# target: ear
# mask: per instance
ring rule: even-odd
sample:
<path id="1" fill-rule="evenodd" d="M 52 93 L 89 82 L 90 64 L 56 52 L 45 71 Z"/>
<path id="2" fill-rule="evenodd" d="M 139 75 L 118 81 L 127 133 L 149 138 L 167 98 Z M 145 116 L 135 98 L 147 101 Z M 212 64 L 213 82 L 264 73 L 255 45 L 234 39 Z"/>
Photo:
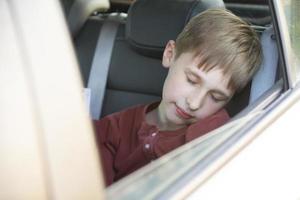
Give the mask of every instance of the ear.
<path id="1" fill-rule="evenodd" d="M 162 64 L 164 67 L 169 68 L 172 62 L 175 57 L 175 41 L 171 40 L 169 40 L 167 44 L 163 53 Z"/>

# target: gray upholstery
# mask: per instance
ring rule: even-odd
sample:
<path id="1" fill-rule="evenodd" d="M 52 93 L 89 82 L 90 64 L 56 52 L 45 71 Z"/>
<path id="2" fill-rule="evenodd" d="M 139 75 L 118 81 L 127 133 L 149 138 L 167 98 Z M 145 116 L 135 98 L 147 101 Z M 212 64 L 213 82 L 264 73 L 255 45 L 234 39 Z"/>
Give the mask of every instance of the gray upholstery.
<path id="1" fill-rule="evenodd" d="M 168 40 L 175 39 L 184 26 L 192 16 L 199 12 L 208 8 L 217 7 L 224 7 L 223 0 L 137 0 L 130 8 L 126 24 L 123 19 L 119 19 L 120 24 L 114 46 L 107 83 L 107 88 L 102 111 L 102 116 L 115 112 L 134 105 L 148 103 L 159 100 L 161 95 L 164 80 L 167 74 L 167 70 L 161 66 L 161 58 L 164 47 Z M 75 39 L 75 43 L 85 87 L 89 76 L 90 68 L 96 45 L 98 35 L 104 20 L 111 20 L 104 18 L 90 18 Z"/>
<path id="2" fill-rule="evenodd" d="M 166 44 L 170 39 L 175 40 L 177 36 L 181 31 L 185 25 L 192 17 L 205 10 L 212 7 L 216 8 L 218 7 L 223 8 L 225 7 L 223 1 L 215 0 L 203 1 L 205 0 L 184 0 L 186 1 L 178 0 L 138 0 L 130 7 L 126 27 L 126 37 L 131 47 L 140 53 L 147 56 L 153 56 L 157 58 L 160 58 Z"/>
<path id="3" fill-rule="evenodd" d="M 90 112 L 92 119 L 98 120 L 100 116 L 102 110 L 102 106 L 106 90 L 106 86 L 107 80 L 111 59 L 112 52 L 118 28 L 119 23 L 112 21 L 107 20 L 102 26 L 97 42 L 97 45 L 95 50 L 91 68 L 88 83 L 88 87 L 90 90 Z"/>
<path id="4" fill-rule="evenodd" d="M 264 30 L 261 34 L 261 29 L 256 30 L 260 33 L 260 38 L 262 46 L 263 56 L 263 60 L 261 65 L 258 71 L 253 78 L 251 82 L 249 82 L 245 88 L 239 93 L 235 94 L 231 101 L 225 106 L 230 116 L 234 116 L 247 106 L 254 103 L 257 100 L 267 91 L 271 88 L 280 77 L 280 73 L 278 65 L 279 58 L 278 55 L 278 51 L 273 28 L 272 26 Z"/>
<path id="5" fill-rule="evenodd" d="M 249 104 L 253 102 L 257 99 L 266 91 L 273 86 L 275 82 L 278 62 L 278 51 L 274 32 L 273 27 L 270 27 L 264 31 L 261 36 L 261 41 L 263 53 L 263 60 L 259 70 L 255 75 L 252 81 Z"/>

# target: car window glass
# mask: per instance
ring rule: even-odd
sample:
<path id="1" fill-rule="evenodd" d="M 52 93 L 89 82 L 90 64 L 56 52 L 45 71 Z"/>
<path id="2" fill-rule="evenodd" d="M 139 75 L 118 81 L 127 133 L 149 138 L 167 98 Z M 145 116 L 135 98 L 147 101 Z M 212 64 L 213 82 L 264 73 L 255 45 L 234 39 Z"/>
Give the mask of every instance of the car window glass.
<path id="1" fill-rule="evenodd" d="M 297 74 L 297 80 L 299 80 L 300 70 L 299 66 L 300 52 L 300 23 L 299 25 L 300 16 L 299 12 L 300 6 L 300 1 L 296 0 L 281 0 L 281 4 L 283 5 L 285 18 L 287 23 L 289 34 L 290 39 L 290 43 L 292 50 L 291 57 L 292 55 L 291 61 L 293 66 L 298 66 L 295 70 Z"/>
<path id="2" fill-rule="evenodd" d="M 271 22 L 271 18 L 268 5 L 256 5 L 259 7 L 245 5 L 238 7 L 241 5 L 230 5 L 233 7 L 226 7 L 229 9 L 234 9 L 234 13 L 241 17 L 252 24 L 252 25 L 259 34 L 265 30 L 269 26 Z M 97 37 L 92 37 L 95 32 L 95 36 L 98 34 L 97 30 L 98 30 L 103 20 L 107 18 L 101 18 L 94 13 L 94 16 L 89 19 L 82 30 L 75 39 L 75 46 L 78 47 L 77 50 L 80 66 L 90 66 L 90 64 L 86 64 L 88 59 L 80 59 L 83 55 L 88 54 L 92 58 L 94 53 L 87 53 L 93 48 L 85 48 L 85 43 L 87 47 L 88 45 L 93 46 L 96 42 Z M 177 162 L 181 163 L 174 163 L 169 165 L 165 168 L 166 172 L 174 173 L 173 170 L 167 170 L 170 167 L 174 167 L 183 163 L 187 163 L 192 164 L 187 160 L 192 160 L 192 157 L 196 157 L 198 161 L 205 157 L 206 153 L 207 153 L 224 139 L 225 135 L 228 136 L 238 129 L 235 128 L 230 129 L 226 126 L 229 132 L 224 132 L 224 134 L 218 134 L 208 139 L 196 148 L 195 151 L 190 149 L 190 154 L 187 153 L 186 157 L 180 158 Z M 233 101 L 232 110 L 232 116 L 234 116 L 240 112 L 244 108 L 248 105 L 248 97 L 251 84 L 249 84 L 245 91 L 246 91 L 245 95 L 238 97 L 237 101 Z M 117 37 L 119 44 L 123 45 L 123 41 L 126 39 L 124 35 L 124 25 L 123 23 L 119 25 L 122 29 L 118 32 Z M 159 174 L 161 173 L 166 175 L 169 173 L 165 173 L 161 170 L 158 175 L 154 175 L 151 171 L 150 176 L 156 180 L 150 180 L 153 184 L 155 181 L 160 182 L 159 178 L 164 177 Z M 118 84 L 115 83 L 115 77 L 112 77 L 108 82 L 108 86 L 111 87 Z M 241 116 L 244 117 L 249 117 L 253 107 Z M 264 102 L 264 107 L 272 101 L 273 101 L 275 97 L 273 99 Z M 143 84 L 137 84 L 137 80 L 135 80 L 134 90 L 135 88 Z M 117 6 L 116 10 L 120 11 L 122 7 L 117 4 L 114 6 Z M 114 103 L 111 99 L 106 101 L 111 105 Z M 127 74 L 125 73 L 117 73 L 122 75 L 122 77 L 126 77 Z M 120 95 L 119 99 L 123 99 L 123 102 L 127 101 L 125 100 Z M 136 103 L 131 100 L 130 99 L 131 103 L 136 104 L 141 102 Z M 113 88 L 109 88 L 109 92 L 111 92 Z M 224 130 L 222 126 L 221 129 L 216 131 Z M 245 14 L 244 10 L 247 10 L 247 13 Z M 262 107 L 256 110 L 262 110 Z M 112 61 L 113 65 L 116 62 Z M 131 69 L 134 71 L 135 67 Z M 87 73 L 81 73 L 84 74 L 88 74 L 88 70 Z M 115 7 L 111 7 L 112 10 Z M 132 58 L 127 60 L 133 60 Z M 277 90 L 280 91 L 280 88 Z M 108 114 L 113 113 L 109 112 Z M 238 124 L 242 125 L 243 123 Z M 89 59 L 90 61 L 93 59 Z M 278 95 L 278 91 L 276 94 Z M 262 98 L 265 100 L 266 98 Z M 256 104 L 253 106 L 257 106 Z M 161 159 L 165 161 L 167 160 Z M 262 15 L 260 14 L 265 13 Z M 124 86 L 123 84 L 120 85 Z"/>

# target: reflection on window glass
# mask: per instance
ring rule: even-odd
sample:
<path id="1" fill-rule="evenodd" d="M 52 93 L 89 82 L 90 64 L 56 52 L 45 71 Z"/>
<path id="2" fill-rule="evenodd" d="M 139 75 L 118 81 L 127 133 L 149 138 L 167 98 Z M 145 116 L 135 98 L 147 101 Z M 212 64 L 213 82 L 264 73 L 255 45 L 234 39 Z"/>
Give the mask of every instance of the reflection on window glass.
<path id="1" fill-rule="evenodd" d="M 293 63 L 297 68 L 297 78 L 299 81 L 300 75 L 300 68 L 299 64 L 300 54 L 300 22 L 299 24 L 300 18 L 300 12 L 298 11 L 300 8 L 300 1 L 298 0 L 281 0 L 283 6 L 284 4 L 284 11 L 287 21 L 290 36 L 291 42 L 291 46 L 294 52 L 295 59 L 295 63 Z"/>

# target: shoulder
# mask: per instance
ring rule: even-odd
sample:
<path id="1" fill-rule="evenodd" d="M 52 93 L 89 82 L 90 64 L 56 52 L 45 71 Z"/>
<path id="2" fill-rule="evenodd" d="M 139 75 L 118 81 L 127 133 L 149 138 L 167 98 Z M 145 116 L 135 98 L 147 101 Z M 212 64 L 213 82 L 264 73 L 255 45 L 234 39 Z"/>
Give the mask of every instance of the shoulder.
<path id="1" fill-rule="evenodd" d="M 197 122 L 194 124 L 190 125 L 187 132 L 186 139 L 188 141 L 192 140 L 205 134 L 223 125 L 227 122 L 228 122 L 230 118 L 226 110 L 224 108 L 213 115 Z"/>
<path id="2" fill-rule="evenodd" d="M 107 116 L 102 119 L 105 120 L 116 120 L 120 121 L 124 120 L 129 121 L 136 119 L 134 118 L 139 118 L 143 116 L 145 108 L 148 106 L 146 105 L 137 105 L 125 109 L 119 112 L 114 113 Z"/>
<path id="3" fill-rule="evenodd" d="M 106 116 L 99 120 L 94 121 L 94 124 L 96 128 L 110 126 L 118 127 L 124 123 L 129 123 L 140 119 L 143 115 L 144 111 L 147 106 L 148 105 L 137 105 L 123 110 L 118 112 L 116 112 Z"/>
<path id="4" fill-rule="evenodd" d="M 228 122 L 230 118 L 229 115 L 225 109 L 223 109 L 221 110 L 209 117 L 208 117 L 202 121 L 201 121 L 197 123 L 204 124 L 205 124 L 207 130 L 210 131 L 219 127 L 223 125 L 227 122 Z"/>
<path id="5" fill-rule="evenodd" d="M 228 113 L 225 109 L 223 109 L 219 111 L 210 117 L 208 118 L 211 123 L 213 123 L 213 122 L 218 124 L 220 123 L 222 125 L 229 121 L 230 117 Z"/>

